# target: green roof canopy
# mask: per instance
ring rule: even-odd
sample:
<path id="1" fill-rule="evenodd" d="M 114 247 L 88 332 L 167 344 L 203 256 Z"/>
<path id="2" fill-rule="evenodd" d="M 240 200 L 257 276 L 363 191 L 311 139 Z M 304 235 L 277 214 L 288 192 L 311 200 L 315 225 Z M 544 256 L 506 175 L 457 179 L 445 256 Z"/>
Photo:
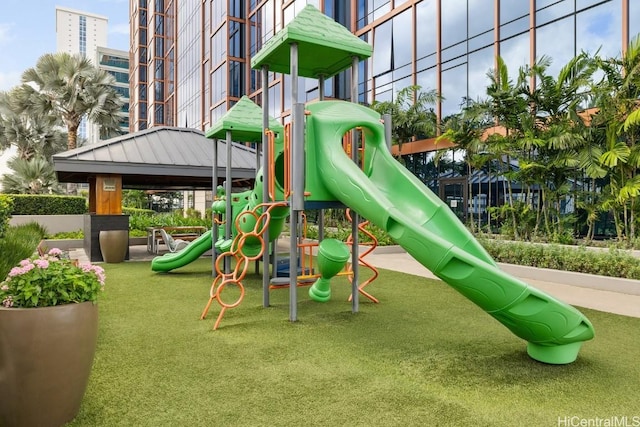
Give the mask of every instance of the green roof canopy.
<path id="1" fill-rule="evenodd" d="M 298 74 L 302 77 L 317 78 L 321 76 L 328 78 L 352 66 L 352 57 L 357 56 L 360 60 L 371 57 L 373 47 L 353 34 L 346 28 L 311 5 L 307 5 L 293 20 L 266 42 L 262 49 L 252 58 L 252 68 L 260 68 L 265 65 L 269 66 L 269 71 L 290 74 L 290 44 L 298 42 Z"/>
<path id="2" fill-rule="evenodd" d="M 205 136 L 209 138 L 226 139 L 227 130 L 232 132 L 232 140 L 238 142 L 262 142 L 262 109 L 258 106 L 245 95 L 230 109 L 210 128 L 205 132 Z M 270 116 L 269 121 L 269 128 L 277 132 L 281 131 L 282 125 Z"/>

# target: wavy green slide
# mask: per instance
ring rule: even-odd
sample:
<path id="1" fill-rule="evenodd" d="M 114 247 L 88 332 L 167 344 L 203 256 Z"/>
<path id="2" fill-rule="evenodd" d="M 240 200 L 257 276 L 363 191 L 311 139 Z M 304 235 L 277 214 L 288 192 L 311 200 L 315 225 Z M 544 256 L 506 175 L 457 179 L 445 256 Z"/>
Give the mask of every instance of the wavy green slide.
<path id="1" fill-rule="evenodd" d="M 376 112 L 360 105 L 341 101 L 323 101 L 306 105 L 311 114 L 307 119 L 307 138 L 315 143 L 314 163 L 318 169 L 316 178 L 325 191 L 384 230 L 414 258 L 517 335 L 528 342 L 527 350 L 532 359 L 551 364 L 566 364 L 574 361 L 583 342 L 594 338 L 594 330 L 588 319 L 576 309 L 500 270 L 490 256 L 447 206 L 420 181 L 392 157 L 385 144 L 384 129 Z M 365 163 L 363 171 L 342 150 L 342 135 L 355 127 L 362 127 L 366 137 Z"/>
<path id="2" fill-rule="evenodd" d="M 190 243 L 186 247 L 179 251 L 174 253 L 168 253 L 154 258 L 151 263 L 151 267 L 152 271 L 167 272 L 186 265 L 196 260 L 206 252 L 212 249 L 212 232 L 209 230 Z"/>

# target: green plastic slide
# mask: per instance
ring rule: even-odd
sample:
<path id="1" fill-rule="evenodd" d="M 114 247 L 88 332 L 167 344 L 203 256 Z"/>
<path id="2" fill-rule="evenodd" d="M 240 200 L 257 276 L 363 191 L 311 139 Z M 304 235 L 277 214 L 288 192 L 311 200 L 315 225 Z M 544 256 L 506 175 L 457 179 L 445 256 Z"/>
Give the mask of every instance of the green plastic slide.
<path id="1" fill-rule="evenodd" d="M 193 241 L 183 249 L 174 253 L 168 253 L 154 258 L 151 263 L 151 267 L 152 271 L 167 272 L 184 266 L 196 260 L 206 252 L 212 249 L 212 233 L 210 229 Z"/>
<path id="2" fill-rule="evenodd" d="M 594 337 L 594 330 L 588 319 L 575 308 L 558 300 L 503 272 L 444 202 L 392 157 L 385 144 L 384 131 L 377 113 L 365 107 L 342 101 L 324 101 L 306 105 L 311 114 L 307 119 L 307 150 L 315 149 L 315 163 L 318 169 L 317 178 L 325 191 L 384 230 L 414 258 L 521 338 L 528 342 L 527 351 L 532 358 L 545 363 L 558 364 L 570 363 L 575 360 L 582 343 Z M 342 147 L 342 135 L 355 127 L 362 127 L 366 137 L 364 170 L 360 169 L 345 153 Z"/>

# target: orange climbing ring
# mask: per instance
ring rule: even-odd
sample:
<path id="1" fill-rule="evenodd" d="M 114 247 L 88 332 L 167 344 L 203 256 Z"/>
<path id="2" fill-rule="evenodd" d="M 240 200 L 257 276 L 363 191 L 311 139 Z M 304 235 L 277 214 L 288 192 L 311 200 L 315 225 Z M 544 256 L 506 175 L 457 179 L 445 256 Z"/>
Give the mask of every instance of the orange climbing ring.
<path id="1" fill-rule="evenodd" d="M 209 299 L 201 315 L 201 319 L 205 319 L 213 301 L 217 301 L 221 308 L 213 328 L 217 330 L 227 309 L 236 308 L 242 301 L 245 294 L 245 289 L 242 282 L 247 273 L 250 261 L 258 260 L 263 254 L 266 247 L 263 234 L 268 227 L 271 218 L 270 211 L 276 207 L 286 206 L 286 203 L 265 203 L 257 205 L 252 211 L 244 211 L 236 217 L 235 226 L 238 233 L 234 239 L 230 250 L 219 255 L 216 259 L 215 265 L 216 276 L 211 284 Z M 240 293 L 236 300 L 232 302 L 225 301 L 222 297 L 222 292 L 230 285 L 235 285 Z M 247 241 L 256 246 L 260 245 L 259 253 L 252 255 L 247 255 L 246 251 Z M 230 258 L 236 264 L 230 273 L 223 272 L 226 258 Z M 242 230 L 241 224 L 251 220 L 256 220 L 252 230 L 247 231 Z M 265 211 L 261 214 L 256 213 L 261 209 Z"/>

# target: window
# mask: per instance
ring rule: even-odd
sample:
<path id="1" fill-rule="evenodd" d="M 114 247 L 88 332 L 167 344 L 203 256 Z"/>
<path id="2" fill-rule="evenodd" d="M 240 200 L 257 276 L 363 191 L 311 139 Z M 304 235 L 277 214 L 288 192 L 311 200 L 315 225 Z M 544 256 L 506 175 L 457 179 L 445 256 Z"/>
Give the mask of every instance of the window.
<path id="1" fill-rule="evenodd" d="M 487 74 L 494 66 L 494 51 L 493 46 L 468 54 L 468 61 L 467 95 L 473 101 L 486 97 L 486 88 L 489 83 L 487 76 Z"/>
<path id="2" fill-rule="evenodd" d="M 441 2 L 441 26 L 442 36 L 441 45 L 443 49 L 457 44 L 466 40 L 467 36 L 467 9 L 466 0 L 449 0 Z"/>
<path id="3" fill-rule="evenodd" d="M 244 63 L 236 61 L 229 61 L 229 80 L 230 85 L 229 90 L 229 96 L 236 97 L 241 97 L 244 93 Z"/>
<path id="4" fill-rule="evenodd" d="M 594 54 L 599 48 L 601 56 L 608 57 L 615 57 L 620 55 L 621 48 L 620 36 L 622 24 L 621 19 L 622 15 L 621 6 L 619 0 L 589 9 L 577 14 L 576 19 L 576 52 L 584 51 Z"/>
<path id="5" fill-rule="evenodd" d="M 565 0 L 561 0 L 554 3 L 544 8 L 540 8 L 540 2 L 537 3 L 538 9 L 536 13 L 536 25 L 541 26 L 545 24 L 567 16 L 574 12 L 574 1 Z"/>
<path id="6" fill-rule="evenodd" d="M 436 5 L 434 1 L 423 1 L 417 4 L 416 9 L 416 43 L 417 57 L 418 61 L 417 66 L 418 72 L 436 65 Z"/>
<path id="7" fill-rule="evenodd" d="M 528 32 L 500 43 L 500 54 L 507 67 L 509 76 L 513 79 L 517 74 L 519 67 L 529 64 L 530 60 L 530 37 Z"/>
<path id="8" fill-rule="evenodd" d="M 512 1 L 500 0 L 500 23 L 501 25 L 512 21 L 521 17 L 529 15 L 529 1 L 520 0 L 518 1 Z"/>
<path id="9" fill-rule="evenodd" d="M 442 118 L 450 115 L 459 113 L 464 99 L 466 97 L 467 63 L 462 64 L 449 69 L 442 72 L 442 95 L 444 99 L 442 102 Z"/>
<path id="10" fill-rule="evenodd" d="M 411 63 L 412 57 L 412 42 L 413 38 L 412 29 L 412 18 L 411 9 L 408 9 L 393 19 L 392 33 L 393 35 L 393 67 L 395 68 L 404 66 Z"/>
<path id="11" fill-rule="evenodd" d="M 468 2 L 468 26 L 469 36 L 472 37 L 484 33 L 488 31 L 492 32 L 494 27 L 494 0 L 476 0 Z"/>
<path id="12" fill-rule="evenodd" d="M 385 73 L 391 70 L 392 66 L 392 21 L 388 21 L 375 28 L 374 37 L 373 62 L 373 73 L 374 77 Z"/>
<path id="13" fill-rule="evenodd" d="M 244 24 L 235 21 L 229 20 L 229 55 L 235 57 L 244 58 Z"/>
<path id="14" fill-rule="evenodd" d="M 570 16 L 537 29 L 536 40 L 536 58 L 540 58 L 544 55 L 551 57 L 553 61 L 547 70 L 549 75 L 556 77 L 561 68 L 572 58 L 575 56 L 575 43 L 573 37 L 558 37 L 559 34 L 574 34 L 574 17 Z"/>

